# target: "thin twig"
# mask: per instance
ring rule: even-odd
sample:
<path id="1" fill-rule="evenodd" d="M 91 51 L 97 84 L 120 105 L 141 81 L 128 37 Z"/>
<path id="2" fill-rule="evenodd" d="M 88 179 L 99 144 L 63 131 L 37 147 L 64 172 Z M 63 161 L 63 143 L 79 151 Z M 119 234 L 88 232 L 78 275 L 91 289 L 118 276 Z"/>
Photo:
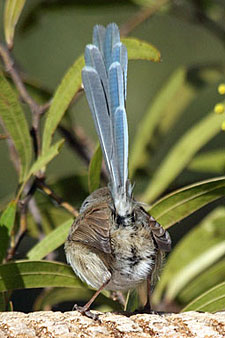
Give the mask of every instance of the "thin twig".
<path id="1" fill-rule="evenodd" d="M 129 20 L 123 25 L 120 27 L 120 31 L 122 36 L 126 36 L 132 31 L 139 25 L 145 21 L 151 16 L 157 12 L 161 7 L 170 1 L 171 0 L 157 0 L 155 3 L 155 4 L 150 7 L 145 7 L 143 8 Z"/>
<path id="2" fill-rule="evenodd" d="M 192 3 L 195 9 L 195 18 L 198 22 L 199 23 L 204 26 L 210 31 L 214 33 L 223 43 L 224 45 L 225 41 L 225 31 L 224 27 L 219 24 L 217 23 L 219 22 L 214 21 L 208 16 L 205 13 L 202 7 L 202 3 L 200 1 L 192 0 Z"/>
<path id="3" fill-rule="evenodd" d="M 58 129 L 67 141 L 69 145 L 80 157 L 87 165 L 89 165 L 93 152 L 94 147 L 82 128 L 81 127 L 75 128 L 71 131 L 63 126 L 59 125 Z M 105 183 L 106 182 L 108 181 L 108 175 L 105 166 L 103 166 L 101 172 L 101 176 Z"/>
<path id="4" fill-rule="evenodd" d="M 20 215 L 20 219 L 19 230 L 16 235 L 12 242 L 7 255 L 6 260 L 7 261 L 11 260 L 14 256 L 17 249 L 27 230 L 27 211 L 29 202 L 34 194 L 36 190 L 36 180 L 34 180 L 33 183 L 28 183 L 25 188 L 24 190 L 27 191 L 27 195 L 24 199 L 19 201 Z"/>
<path id="5" fill-rule="evenodd" d="M 19 93 L 22 100 L 29 106 L 32 113 L 32 129 L 31 133 L 33 137 L 34 141 L 34 146 L 36 153 L 36 155 L 39 155 L 41 150 L 40 147 L 41 146 L 40 141 L 40 132 L 39 128 L 40 124 L 40 116 L 44 113 L 46 109 L 46 105 L 40 106 L 42 105 L 37 104 L 29 94 L 23 82 L 22 81 L 20 76 L 15 67 L 15 64 L 7 48 L 1 43 L 0 44 L 0 55 L 3 61 L 3 62 L 5 69 L 10 75 Z"/>
<path id="6" fill-rule="evenodd" d="M 9 138 L 9 135 L 5 134 L 0 134 L 0 140 L 4 140 Z"/>
<path id="7" fill-rule="evenodd" d="M 36 183 L 38 188 L 40 189 L 44 192 L 55 201 L 56 201 L 59 206 L 61 206 L 68 211 L 74 216 L 76 217 L 80 214 L 79 213 L 72 205 L 65 201 L 59 196 L 45 183 L 44 179 L 38 179 L 37 177 Z"/>
<path id="8" fill-rule="evenodd" d="M 0 55 L 3 61 L 5 68 L 5 69 L 10 75 L 20 95 L 24 102 L 28 104 L 31 109 L 32 112 L 38 112 L 40 115 L 42 112 L 40 106 L 33 100 L 27 91 L 18 73 L 14 67 L 14 62 L 12 58 L 11 57 L 10 53 L 5 46 L 1 43 L 0 44 Z"/>
<path id="9" fill-rule="evenodd" d="M 73 129 L 73 131 L 68 129 L 62 125 L 58 125 L 58 129 L 63 136 L 67 141 L 70 147 L 81 157 L 84 162 L 88 165 L 90 161 L 92 152 L 93 152 L 93 147 L 91 146 L 87 136 L 85 135 L 83 131 L 77 129 Z"/>

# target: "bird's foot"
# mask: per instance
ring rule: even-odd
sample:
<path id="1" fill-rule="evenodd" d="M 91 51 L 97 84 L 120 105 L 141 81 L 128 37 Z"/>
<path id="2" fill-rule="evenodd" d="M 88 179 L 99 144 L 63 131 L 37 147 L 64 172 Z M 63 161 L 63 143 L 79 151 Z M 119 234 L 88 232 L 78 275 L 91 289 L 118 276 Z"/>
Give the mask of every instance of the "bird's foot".
<path id="1" fill-rule="evenodd" d="M 83 306 L 78 306 L 76 303 L 73 307 L 73 311 L 77 311 L 83 315 L 85 315 L 87 317 L 96 321 L 99 320 L 99 314 L 91 312 L 89 309 L 84 306 L 82 307 Z"/>

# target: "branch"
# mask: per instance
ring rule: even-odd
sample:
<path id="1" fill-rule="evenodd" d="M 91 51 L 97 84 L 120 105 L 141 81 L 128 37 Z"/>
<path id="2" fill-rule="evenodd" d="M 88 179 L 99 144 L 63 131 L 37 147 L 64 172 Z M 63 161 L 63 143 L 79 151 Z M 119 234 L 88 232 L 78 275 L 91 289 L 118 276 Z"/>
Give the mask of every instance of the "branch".
<path id="1" fill-rule="evenodd" d="M 25 193 L 27 193 L 25 198 L 24 199 L 19 201 L 20 215 L 19 229 L 16 235 L 12 236 L 12 240 L 10 244 L 10 247 L 7 254 L 6 261 L 10 261 L 14 256 L 16 251 L 20 244 L 27 230 L 27 213 L 28 205 L 36 190 L 36 181 L 35 179 L 33 183 L 28 183 L 24 189 Z"/>
<path id="2" fill-rule="evenodd" d="M 58 129 L 62 135 L 67 141 L 72 150 L 74 150 L 88 166 L 89 163 L 91 158 L 91 154 L 93 151 L 91 144 L 87 137 L 81 129 L 72 131 L 61 125 L 60 126 L 59 124 Z"/>
<path id="3" fill-rule="evenodd" d="M 0 134 L 0 140 L 4 140 L 9 138 L 10 137 L 6 134 Z"/>
<path id="4" fill-rule="evenodd" d="M 73 132 L 61 125 L 59 125 L 58 129 L 67 141 L 72 150 L 74 150 L 86 164 L 87 165 L 89 165 L 92 156 L 93 150 L 93 146 L 81 127 L 74 129 Z M 103 166 L 101 173 L 102 178 L 106 183 L 108 180 L 108 175 L 106 170 Z"/>
<path id="5" fill-rule="evenodd" d="M 0 44 L 0 55 L 3 61 L 3 62 L 5 69 L 10 75 L 17 89 L 22 100 L 29 106 L 32 113 L 32 126 L 31 135 L 33 136 L 34 142 L 34 146 L 36 155 L 40 155 L 40 135 L 39 128 L 40 120 L 40 116 L 44 113 L 48 106 L 44 105 L 42 106 L 36 103 L 33 99 L 29 94 L 19 74 L 15 68 L 14 66 L 15 64 L 7 48 L 1 43 Z"/>
<path id="6" fill-rule="evenodd" d="M 120 27 L 120 31 L 122 36 L 126 36 L 138 26 L 148 19 L 148 18 L 154 14 L 159 10 L 160 10 L 163 5 L 167 4 L 170 0 L 158 0 L 150 7 L 145 7 L 143 8 L 129 20 L 125 24 Z"/>
<path id="7" fill-rule="evenodd" d="M 65 201 L 52 190 L 44 181 L 44 179 L 41 179 L 37 178 L 36 181 L 37 188 L 41 189 L 46 194 L 55 201 L 56 201 L 59 206 L 61 206 L 72 214 L 72 215 L 76 217 L 80 214 L 79 213 L 72 205 Z"/>

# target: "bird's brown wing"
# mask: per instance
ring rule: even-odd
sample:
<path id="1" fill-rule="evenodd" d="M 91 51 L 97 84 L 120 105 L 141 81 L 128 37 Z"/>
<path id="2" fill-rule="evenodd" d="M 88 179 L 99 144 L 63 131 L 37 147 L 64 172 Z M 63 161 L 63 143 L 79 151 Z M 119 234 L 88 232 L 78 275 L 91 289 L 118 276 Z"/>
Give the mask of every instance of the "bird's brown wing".
<path id="1" fill-rule="evenodd" d="M 163 251 L 168 252 L 171 250 L 171 239 L 169 233 L 155 220 L 153 216 L 149 215 L 149 225 L 152 231 L 152 234 L 155 241 L 159 249 Z"/>
<path id="2" fill-rule="evenodd" d="M 97 206 L 93 206 L 88 209 L 77 218 L 72 226 L 71 231 L 69 236 L 69 240 L 79 242 L 88 245 L 106 253 L 111 253 L 110 236 L 111 211 L 106 203 L 102 203 Z"/>

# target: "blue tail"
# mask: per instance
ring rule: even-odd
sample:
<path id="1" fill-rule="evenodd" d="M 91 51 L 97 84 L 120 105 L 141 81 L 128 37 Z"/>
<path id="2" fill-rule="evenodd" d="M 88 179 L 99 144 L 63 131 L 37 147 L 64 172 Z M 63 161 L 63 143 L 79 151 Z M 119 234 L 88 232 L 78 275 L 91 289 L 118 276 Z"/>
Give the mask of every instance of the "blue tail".
<path id="1" fill-rule="evenodd" d="M 128 179 L 128 129 L 125 104 L 127 89 L 127 68 L 128 64 L 127 49 L 120 41 L 120 35 L 118 27 L 115 23 L 111 23 L 106 28 L 100 25 L 95 25 L 93 33 L 93 44 L 87 45 L 85 51 L 85 66 L 82 71 L 82 79 L 87 99 L 90 107 L 101 146 L 106 165 L 110 178 L 110 188 L 117 213 L 122 216 L 129 214 L 131 210 L 131 204 L 130 200 L 132 189 Z"/>

